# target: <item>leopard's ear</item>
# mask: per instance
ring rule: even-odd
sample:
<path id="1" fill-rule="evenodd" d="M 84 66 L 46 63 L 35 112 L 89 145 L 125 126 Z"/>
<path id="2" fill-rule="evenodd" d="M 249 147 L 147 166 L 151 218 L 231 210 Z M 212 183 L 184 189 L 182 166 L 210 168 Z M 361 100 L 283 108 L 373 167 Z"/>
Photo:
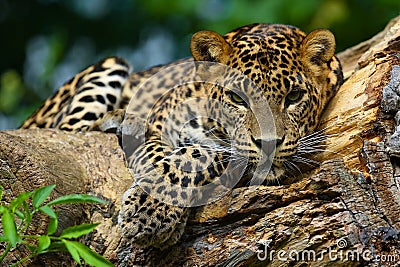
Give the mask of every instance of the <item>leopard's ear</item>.
<path id="1" fill-rule="evenodd" d="M 319 76 L 323 76 L 327 68 L 326 63 L 331 60 L 334 55 L 336 46 L 335 42 L 335 38 L 333 34 L 328 30 L 322 29 L 320 30 L 315 30 L 306 36 L 302 43 L 301 48 L 301 57 L 304 64 L 314 75 Z"/>
<path id="2" fill-rule="evenodd" d="M 224 63 L 228 60 L 231 50 L 230 46 L 221 35 L 213 31 L 201 31 L 196 33 L 192 36 L 191 43 L 190 47 L 193 58 L 197 61 L 210 61 L 215 62 Z"/>

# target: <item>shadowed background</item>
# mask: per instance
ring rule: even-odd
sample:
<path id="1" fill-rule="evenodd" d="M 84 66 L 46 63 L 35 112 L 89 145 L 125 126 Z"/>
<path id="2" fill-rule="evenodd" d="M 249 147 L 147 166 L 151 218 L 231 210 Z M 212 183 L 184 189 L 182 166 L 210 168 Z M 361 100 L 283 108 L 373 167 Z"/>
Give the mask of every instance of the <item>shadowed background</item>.
<path id="1" fill-rule="evenodd" d="M 400 13 L 400 0 L 205 0 L 199 1 L 177 0 L 117 0 L 0 0 L 0 56 L 0 130 L 16 128 L 49 96 L 60 86 L 85 67 L 107 56 L 116 55 L 126 58 L 136 70 L 190 56 L 189 45 L 191 36 L 194 32 L 205 29 L 216 31 L 223 34 L 237 27 L 256 22 L 293 24 L 308 32 L 317 28 L 328 28 L 335 34 L 337 42 L 337 52 L 369 38 L 382 29 L 389 20 Z"/>

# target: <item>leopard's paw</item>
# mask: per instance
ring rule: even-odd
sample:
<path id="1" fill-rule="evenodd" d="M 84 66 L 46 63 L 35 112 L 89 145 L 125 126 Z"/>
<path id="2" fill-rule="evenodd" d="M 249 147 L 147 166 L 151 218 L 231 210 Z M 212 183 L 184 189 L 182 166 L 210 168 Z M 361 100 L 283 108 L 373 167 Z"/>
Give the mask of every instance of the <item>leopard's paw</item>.
<path id="1" fill-rule="evenodd" d="M 119 222 L 124 237 L 141 247 L 147 247 L 152 246 L 160 248 L 164 248 L 175 244 L 180 238 L 183 232 L 186 221 L 188 216 L 188 212 L 187 208 L 168 205 L 148 195 L 138 185 L 134 185 L 124 193 L 121 210 L 119 214 Z"/>

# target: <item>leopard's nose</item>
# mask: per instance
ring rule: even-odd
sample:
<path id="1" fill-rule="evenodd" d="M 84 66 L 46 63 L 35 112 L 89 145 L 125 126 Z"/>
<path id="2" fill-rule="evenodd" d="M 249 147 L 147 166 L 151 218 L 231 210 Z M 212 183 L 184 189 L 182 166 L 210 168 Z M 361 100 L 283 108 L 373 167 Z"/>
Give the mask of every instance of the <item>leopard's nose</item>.
<path id="1" fill-rule="evenodd" d="M 269 156 L 275 151 L 276 147 L 283 143 L 283 138 L 276 138 L 272 139 L 267 139 L 269 140 L 261 139 L 253 139 L 253 142 L 268 156 Z"/>

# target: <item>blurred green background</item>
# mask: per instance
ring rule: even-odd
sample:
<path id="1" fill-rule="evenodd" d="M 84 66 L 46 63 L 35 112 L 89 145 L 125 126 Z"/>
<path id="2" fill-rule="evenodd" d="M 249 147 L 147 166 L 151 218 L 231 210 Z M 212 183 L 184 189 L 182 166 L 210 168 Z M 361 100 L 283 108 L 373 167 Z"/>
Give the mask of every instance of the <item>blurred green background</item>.
<path id="1" fill-rule="evenodd" d="M 336 34 L 338 52 L 367 39 L 383 29 L 387 22 L 400 13 L 400 0 L 198 0 L 16 0 L 0 0 L 0 129 L 8 129 L 15 128 L 64 82 L 85 67 L 106 56 L 117 55 L 125 58 L 138 70 L 154 65 L 189 56 L 189 42 L 192 34 L 198 30 L 207 29 L 225 33 L 239 26 L 256 22 L 279 23 L 295 25 L 308 32 L 316 28 L 328 28 Z"/>

